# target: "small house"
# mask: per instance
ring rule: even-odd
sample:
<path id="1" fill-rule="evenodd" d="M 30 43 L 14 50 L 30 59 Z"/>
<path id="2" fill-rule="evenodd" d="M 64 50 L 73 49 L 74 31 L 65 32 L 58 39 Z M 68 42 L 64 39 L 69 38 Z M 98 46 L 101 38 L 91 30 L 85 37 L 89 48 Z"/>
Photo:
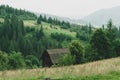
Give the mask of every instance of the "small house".
<path id="1" fill-rule="evenodd" d="M 58 61 L 59 59 L 62 55 L 70 53 L 69 49 L 48 49 L 46 50 L 45 50 L 41 57 L 42 61 L 42 67 L 50 67 L 55 64 L 58 64 Z"/>

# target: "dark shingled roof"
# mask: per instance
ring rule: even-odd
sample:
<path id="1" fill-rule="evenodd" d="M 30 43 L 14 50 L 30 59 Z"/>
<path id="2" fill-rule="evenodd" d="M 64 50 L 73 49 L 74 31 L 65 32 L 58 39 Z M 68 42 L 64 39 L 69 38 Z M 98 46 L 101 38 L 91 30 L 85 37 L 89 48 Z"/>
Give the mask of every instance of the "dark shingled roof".
<path id="1" fill-rule="evenodd" d="M 60 57 L 61 56 L 65 54 L 66 54 L 70 53 L 69 49 L 47 49 L 47 51 L 53 64 L 57 64 L 58 62 L 58 60 Z"/>

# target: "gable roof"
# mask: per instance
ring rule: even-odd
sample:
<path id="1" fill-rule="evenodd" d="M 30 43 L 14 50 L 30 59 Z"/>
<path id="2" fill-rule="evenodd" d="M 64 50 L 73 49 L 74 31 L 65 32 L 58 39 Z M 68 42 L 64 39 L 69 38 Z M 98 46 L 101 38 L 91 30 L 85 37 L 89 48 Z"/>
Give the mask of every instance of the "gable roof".
<path id="1" fill-rule="evenodd" d="M 58 62 L 58 60 L 62 55 L 70 53 L 69 49 L 47 49 L 47 51 L 53 64 L 59 63 Z"/>

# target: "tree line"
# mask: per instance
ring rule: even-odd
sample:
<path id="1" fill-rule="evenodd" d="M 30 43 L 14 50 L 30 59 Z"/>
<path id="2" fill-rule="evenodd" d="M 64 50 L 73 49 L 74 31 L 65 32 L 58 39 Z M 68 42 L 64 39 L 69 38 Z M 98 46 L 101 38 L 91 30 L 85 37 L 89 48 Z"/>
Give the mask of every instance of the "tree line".
<path id="1" fill-rule="evenodd" d="M 61 42 L 65 40 L 67 41 L 71 41 L 72 39 L 72 37 L 68 35 L 66 35 L 62 33 L 56 33 L 58 32 L 54 33 L 51 33 L 51 38 L 55 39 L 60 42 Z"/>
<path id="2" fill-rule="evenodd" d="M 44 15 L 45 16 L 40 15 L 37 20 L 37 24 L 41 24 L 42 21 L 45 22 L 49 23 L 53 25 L 58 25 L 62 27 L 60 28 L 66 29 L 70 28 L 70 23 L 69 22 L 61 21 L 56 18 L 48 17 L 48 18 Z"/>
<path id="3" fill-rule="evenodd" d="M 20 9 L 16 9 L 11 7 L 7 5 L 1 5 L 0 8 L 0 17 L 2 17 L 2 18 L 6 16 L 7 15 L 12 15 L 12 14 L 16 15 L 21 19 L 25 19 L 30 20 L 30 19 L 34 20 L 38 17 L 33 13 L 25 10 Z"/>

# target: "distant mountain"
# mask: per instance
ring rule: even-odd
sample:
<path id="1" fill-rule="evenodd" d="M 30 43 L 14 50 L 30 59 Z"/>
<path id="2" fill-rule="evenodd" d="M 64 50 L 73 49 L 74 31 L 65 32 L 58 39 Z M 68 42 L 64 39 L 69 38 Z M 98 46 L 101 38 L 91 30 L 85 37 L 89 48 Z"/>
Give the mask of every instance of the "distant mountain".
<path id="1" fill-rule="evenodd" d="M 89 22 L 94 25 L 96 26 L 100 26 L 107 23 L 109 19 L 112 19 L 113 23 L 118 26 L 119 24 L 120 26 L 120 6 L 115 7 L 106 9 L 99 10 L 81 19 L 84 21 Z"/>
<path id="2" fill-rule="evenodd" d="M 86 22 L 82 20 L 71 19 L 66 17 L 62 17 L 54 15 L 42 13 L 35 13 L 38 17 L 40 14 L 44 16 L 45 15 L 48 19 L 49 17 L 56 18 L 61 21 L 64 21 L 69 22 L 73 24 L 78 24 L 79 25 L 86 24 Z"/>
<path id="3" fill-rule="evenodd" d="M 115 7 L 104 9 L 99 10 L 83 18 L 78 20 L 74 19 L 67 18 L 65 17 L 61 17 L 53 15 L 41 13 L 42 15 L 46 15 L 48 17 L 56 18 L 62 21 L 65 20 L 63 21 L 67 21 L 74 24 L 81 24 L 79 25 L 85 24 L 89 24 L 90 23 L 95 26 L 102 26 L 103 24 L 106 25 L 110 18 L 111 20 L 112 18 L 113 23 L 118 26 L 120 25 L 120 6 L 116 6 L 118 7 Z M 40 14 L 40 13 L 36 13 L 38 17 Z"/>

